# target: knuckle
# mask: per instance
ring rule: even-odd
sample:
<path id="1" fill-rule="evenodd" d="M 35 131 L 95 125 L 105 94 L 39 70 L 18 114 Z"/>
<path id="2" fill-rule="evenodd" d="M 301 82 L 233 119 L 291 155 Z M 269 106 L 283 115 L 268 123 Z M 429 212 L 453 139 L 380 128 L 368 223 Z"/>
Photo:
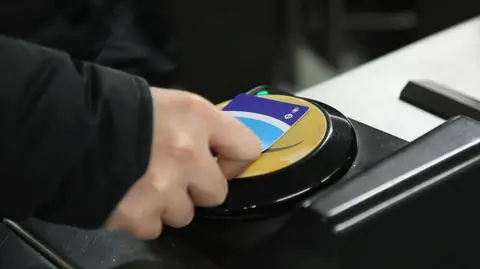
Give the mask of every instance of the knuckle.
<path id="1" fill-rule="evenodd" d="M 132 211 L 127 213 L 126 218 L 128 223 L 135 225 L 136 223 L 140 223 L 143 221 L 144 217 L 145 214 L 143 210 L 132 210 Z"/>
<path id="2" fill-rule="evenodd" d="M 184 226 L 188 226 L 193 220 L 194 219 L 194 215 L 193 212 L 190 214 L 189 214 L 185 221 Z"/>
<path id="3" fill-rule="evenodd" d="M 182 109 L 183 109 L 198 119 L 210 118 L 215 117 L 216 113 L 218 113 L 219 112 L 217 108 L 211 102 L 199 95 L 194 94 L 190 94 L 187 98 L 185 98 L 183 106 L 182 104 Z"/>
<path id="4" fill-rule="evenodd" d="M 194 218 L 194 214 L 193 205 L 191 207 L 185 215 L 181 225 L 183 225 L 180 227 L 184 227 L 188 225 L 192 222 Z"/>
<path id="5" fill-rule="evenodd" d="M 248 135 L 250 138 L 247 142 L 248 147 L 244 147 L 245 157 L 248 161 L 252 161 L 257 159 L 261 155 L 261 151 L 262 145 L 260 139 L 256 138 L 258 137 L 252 133 Z"/>
<path id="6" fill-rule="evenodd" d="M 149 237 L 146 239 L 155 239 L 159 237 L 162 233 L 162 226 L 159 226 L 157 227 L 151 231 L 150 232 L 147 236 Z"/>
<path id="7" fill-rule="evenodd" d="M 171 225 L 175 228 L 182 228 L 188 226 L 193 220 L 193 216 L 194 218 L 193 212 L 191 213 L 185 214 L 180 218 L 179 218 Z"/>
<path id="8" fill-rule="evenodd" d="M 138 225 L 135 225 L 131 227 L 129 232 L 130 232 L 131 235 L 136 238 L 142 239 L 146 237 L 147 237 L 146 232 L 143 228 Z"/>
<path id="9" fill-rule="evenodd" d="M 195 112 L 201 111 L 207 107 L 208 102 L 202 97 L 196 94 L 191 93 L 187 93 L 189 94 L 186 94 L 182 101 L 182 108 L 192 111 L 197 111 Z"/>
<path id="10" fill-rule="evenodd" d="M 249 162 L 255 161 L 257 159 L 261 156 L 261 146 L 257 147 L 254 143 L 251 147 L 247 148 L 244 149 L 243 156 L 240 161 L 244 161 Z"/>
<path id="11" fill-rule="evenodd" d="M 194 206 L 190 199 L 186 198 L 187 199 L 177 200 L 176 203 L 170 208 L 169 217 L 169 222 L 172 227 L 177 228 L 181 228 L 186 226 L 190 224 L 192 221 L 194 217 Z"/>
<path id="12" fill-rule="evenodd" d="M 222 204 L 224 203 L 226 199 L 228 194 L 228 190 L 227 187 L 223 187 L 218 189 L 220 190 L 216 192 L 211 195 L 211 202 L 213 206 L 217 206 Z M 224 184 L 225 186 L 227 185 L 225 184 Z"/>
<path id="13" fill-rule="evenodd" d="M 194 143 L 192 138 L 185 134 L 183 135 L 179 135 L 174 138 L 171 145 L 170 152 L 170 157 L 176 160 L 183 162 L 187 162 L 192 161 L 196 159 L 196 148 L 195 143 Z"/>
<path id="14" fill-rule="evenodd" d="M 156 193 L 158 197 L 162 197 L 165 198 L 169 195 L 175 184 L 173 180 L 171 180 L 164 178 L 158 178 L 160 179 L 154 181 L 152 185 L 153 185 L 153 189 Z"/>
<path id="15" fill-rule="evenodd" d="M 137 224 L 133 226 L 132 226 L 129 232 L 134 237 L 138 239 L 149 240 L 158 238 L 161 235 L 162 231 L 162 226 L 160 225 L 145 225 Z"/>
<path id="16" fill-rule="evenodd" d="M 259 146 L 254 148 L 251 152 L 250 151 L 247 157 L 247 161 L 252 162 L 258 159 L 261 155 L 261 146 L 259 143 Z"/>

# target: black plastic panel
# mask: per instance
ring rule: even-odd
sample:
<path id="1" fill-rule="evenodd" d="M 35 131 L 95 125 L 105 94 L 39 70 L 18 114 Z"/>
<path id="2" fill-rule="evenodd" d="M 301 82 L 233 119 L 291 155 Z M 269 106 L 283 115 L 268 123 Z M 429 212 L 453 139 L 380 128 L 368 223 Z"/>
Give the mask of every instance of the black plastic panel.
<path id="1" fill-rule="evenodd" d="M 464 117 L 449 121 L 408 145 L 401 141 L 367 126 L 354 122 L 358 134 L 359 155 L 351 170 L 340 183 L 317 195 L 310 206 L 295 210 L 287 217 L 267 225 L 256 223 L 238 223 L 237 227 L 204 226 L 197 223 L 180 231 L 166 233 L 159 240 L 151 242 L 140 242 L 122 234 L 113 234 L 100 231 L 90 232 L 31 221 L 23 225 L 26 229 L 32 231 L 54 250 L 80 268 L 133 268 L 146 269 L 158 267 L 173 268 L 261 268 L 286 269 L 294 266 L 299 269 L 323 268 L 328 269 L 370 269 L 383 268 L 396 269 L 419 268 L 478 268 L 480 264 L 475 246 L 480 240 L 480 220 L 477 215 L 480 166 L 480 123 Z M 249 237 L 257 233 L 257 241 L 253 244 L 242 244 L 241 240 Z"/>
<path id="2" fill-rule="evenodd" d="M 332 250 L 333 243 L 329 242 L 330 233 L 323 223 L 320 215 L 311 207 L 293 209 L 290 215 L 283 216 L 263 222 L 239 222 L 235 225 L 224 225 L 220 223 L 212 224 L 196 225 L 182 232 L 189 233 L 183 237 L 203 253 L 219 264 L 219 268 L 258 268 L 291 269 L 293 264 L 295 269 L 336 269 L 337 260 L 331 261 L 334 256 Z M 406 144 L 406 142 L 366 125 L 353 121 L 358 140 L 358 155 L 352 167 L 341 181 L 348 182 L 359 173 L 392 154 Z M 303 176 L 302 171 L 299 171 L 299 176 Z"/>
<path id="3" fill-rule="evenodd" d="M 13 232 L 4 225 L 0 223 L 0 268 L 5 269 L 55 269 L 57 268 L 41 255 L 38 253 L 19 237 Z"/>
<path id="4" fill-rule="evenodd" d="M 477 214 L 478 210 L 480 181 L 480 123 L 468 118 L 462 117 L 451 120 L 409 144 L 388 158 L 351 180 L 333 188 L 312 206 L 316 211 L 333 239 L 331 247 L 338 250 L 335 258 L 343 269 L 378 268 L 478 268 L 480 260 L 476 259 L 478 250 L 475 246 L 480 240 L 480 220 Z"/>
<path id="5" fill-rule="evenodd" d="M 462 163 L 466 157 L 461 154 L 468 150 L 477 150 L 480 155 L 480 124 L 468 118 L 457 118 L 442 125 L 404 147 L 393 155 L 379 163 L 374 167 L 360 174 L 353 180 L 335 187 L 315 205 L 315 208 L 331 221 L 339 222 L 348 220 L 369 208 L 391 199 L 395 196 L 420 184 L 427 180 L 433 175 L 437 175 L 447 169 L 453 169 L 453 165 Z M 460 158 L 455 163 L 454 158 Z"/>
<path id="6" fill-rule="evenodd" d="M 255 246 L 244 248 L 239 241 L 237 246 L 235 240 L 242 236 L 235 227 L 232 231 L 237 235 L 231 238 L 224 234 L 213 234 L 196 225 L 184 230 L 165 233 L 160 239 L 152 242 L 144 242 L 133 239 L 127 235 L 100 231 L 91 232 L 60 226 L 50 225 L 34 220 L 21 224 L 25 229 L 30 231 L 65 259 L 79 268 L 92 269 L 126 269 L 130 268 L 141 269 L 159 268 L 178 269 L 202 269 L 255 268 L 269 268 L 274 269 L 291 268 L 293 263 L 297 269 L 310 268 L 316 268 L 329 269 L 334 267 L 317 267 L 329 257 L 318 244 L 326 244 L 324 240 L 318 241 L 316 237 L 312 235 L 312 228 L 317 227 L 319 222 L 313 222 L 308 219 L 300 219 L 295 225 L 305 227 L 294 233 L 280 233 L 271 239 L 267 238 L 271 231 L 269 226 L 260 226 L 254 225 L 244 230 L 248 236 L 252 231 L 265 235 Z M 360 123 L 353 121 L 355 129 L 358 134 L 358 143 L 360 152 L 356 159 L 355 164 L 347 174 L 346 178 L 354 175 L 384 158 L 405 144 L 404 141 Z M 296 241 L 283 241 L 284 236 L 295 237 Z M 291 258 L 290 263 L 282 263 L 283 258 Z M 282 228 L 276 227 L 288 231 L 292 225 Z M 318 228 L 314 233 L 322 231 Z"/>
<path id="7" fill-rule="evenodd" d="M 424 80 L 418 80 L 416 81 L 410 81 L 404 88 L 401 93 L 400 99 L 446 120 L 459 115 L 468 116 L 480 122 L 480 102 L 475 99 L 436 83 L 432 81 Z"/>

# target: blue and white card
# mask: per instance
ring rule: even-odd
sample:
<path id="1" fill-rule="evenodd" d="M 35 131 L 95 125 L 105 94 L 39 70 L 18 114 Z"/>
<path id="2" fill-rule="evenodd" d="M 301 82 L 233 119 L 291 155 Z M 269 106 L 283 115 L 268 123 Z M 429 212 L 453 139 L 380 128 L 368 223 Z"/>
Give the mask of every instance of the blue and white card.
<path id="1" fill-rule="evenodd" d="M 308 107 L 295 104 L 287 103 L 245 94 L 240 94 L 233 99 L 228 105 L 224 107 L 223 111 L 236 118 L 244 124 L 258 136 L 262 144 L 262 152 L 269 148 L 272 145 L 300 120 L 308 111 Z"/>

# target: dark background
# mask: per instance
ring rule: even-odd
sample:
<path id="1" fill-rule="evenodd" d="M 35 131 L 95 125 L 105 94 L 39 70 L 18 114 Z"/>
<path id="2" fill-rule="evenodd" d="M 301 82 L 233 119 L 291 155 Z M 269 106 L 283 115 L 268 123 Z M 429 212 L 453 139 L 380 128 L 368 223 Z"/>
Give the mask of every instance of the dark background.
<path id="1" fill-rule="evenodd" d="M 309 47 L 318 58 L 325 59 L 338 74 L 370 60 L 479 14 L 480 2 L 473 0 L 441 1 L 435 0 L 260 0 L 226 1 L 219 0 L 199 1 L 182 0 L 168 1 L 152 1 L 153 10 L 161 10 L 170 31 L 173 48 L 172 56 L 177 64 L 176 77 L 178 86 L 201 94 L 215 102 L 220 102 L 260 84 L 282 84 L 286 90 L 297 90 L 295 76 L 296 65 L 294 59 L 295 46 L 301 43 Z M 344 64 L 343 59 L 347 52 L 353 52 L 358 56 L 354 63 Z"/>

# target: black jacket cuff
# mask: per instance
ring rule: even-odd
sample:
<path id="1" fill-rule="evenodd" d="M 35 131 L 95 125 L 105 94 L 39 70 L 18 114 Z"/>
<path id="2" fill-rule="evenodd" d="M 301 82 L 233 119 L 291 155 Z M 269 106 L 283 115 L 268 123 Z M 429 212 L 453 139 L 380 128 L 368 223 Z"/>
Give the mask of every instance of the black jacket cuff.
<path id="1" fill-rule="evenodd" d="M 95 118 L 95 127 L 91 133 L 85 154 L 77 167 L 72 170 L 62 184 L 53 200 L 36 212 L 36 216 L 47 221 L 75 226 L 88 229 L 95 229 L 101 227 L 119 202 L 133 184 L 144 174 L 149 162 L 152 139 L 153 123 L 153 108 L 149 85 L 144 79 L 111 69 L 88 64 L 85 72 L 90 74 L 90 87 L 98 87 L 102 93 L 100 104 L 98 110 L 99 116 Z"/>

